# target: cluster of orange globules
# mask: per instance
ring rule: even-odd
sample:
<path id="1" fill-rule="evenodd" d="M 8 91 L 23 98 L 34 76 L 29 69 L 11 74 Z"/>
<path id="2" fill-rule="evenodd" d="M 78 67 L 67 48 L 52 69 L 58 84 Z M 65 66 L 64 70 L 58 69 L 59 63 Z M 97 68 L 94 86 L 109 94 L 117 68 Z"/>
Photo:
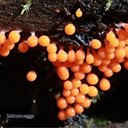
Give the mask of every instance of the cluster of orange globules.
<path id="1" fill-rule="evenodd" d="M 84 108 L 88 108 L 91 104 L 91 100 L 92 98 L 97 96 L 98 94 L 99 89 L 102 91 L 106 91 L 110 89 L 111 85 L 109 79 L 107 78 L 112 77 L 114 73 L 117 73 L 121 71 L 122 65 L 127 69 L 128 69 L 128 37 L 127 24 L 126 26 L 125 24 L 124 29 L 116 29 L 117 34 L 115 35 L 113 31 L 111 30 L 107 33 L 105 38 L 103 42 L 102 43 L 97 39 L 92 39 L 89 43 L 90 46 L 85 52 L 82 47 L 75 51 L 72 47 L 70 47 L 68 52 L 64 51 L 62 47 L 58 52 L 56 61 L 52 63 L 56 66 L 56 67 L 59 78 L 64 81 L 63 84 L 63 90 L 62 94 L 58 97 L 57 98 L 57 105 L 60 110 L 58 114 L 58 118 L 61 120 L 65 120 L 70 117 L 74 117 L 77 114 L 81 114 L 84 110 Z M 103 75 L 99 77 L 98 78 L 98 74 L 94 73 L 92 69 L 93 68 L 97 68 Z"/>
<path id="2" fill-rule="evenodd" d="M 109 90 L 111 85 L 108 79 L 110 77 L 115 73 L 117 73 L 122 69 L 121 65 L 122 63 L 127 70 L 128 68 L 128 25 L 124 23 L 124 29 L 116 29 L 117 35 L 111 30 L 107 33 L 105 38 L 103 42 L 97 39 L 92 39 L 89 43 L 90 47 L 84 50 L 82 46 L 78 49 L 74 49 L 71 45 L 68 50 L 63 47 L 57 47 L 56 42 L 51 42 L 50 38 L 46 34 L 39 37 L 35 36 L 35 32 L 31 32 L 31 34 L 27 40 L 22 41 L 20 33 L 21 31 L 16 30 L 9 32 L 6 38 L 6 32 L 1 31 L 0 36 L 0 56 L 4 57 L 8 56 L 10 52 L 14 47 L 17 42 L 18 46 L 18 50 L 22 53 L 26 53 L 29 49 L 38 46 L 45 47 L 48 54 L 48 60 L 55 66 L 58 77 L 63 81 L 63 89 L 62 94 L 56 97 L 57 101 L 57 105 L 59 109 L 58 118 L 63 121 L 70 117 L 74 117 L 76 114 L 80 114 L 87 108 L 91 105 L 92 98 L 97 96 L 100 88 L 101 91 L 105 91 Z M 76 30 L 75 24 L 69 23 L 64 28 L 64 32 L 69 36 L 74 34 Z M 26 75 L 27 80 L 31 82 L 35 81 L 37 77 L 37 73 L 34 71 L 29 71 Z M 101 79 L 97 74 L 93 72 L 93 68 L 97 68 L 103 75 Z M 76 12 L 76 17 L 82 17 L 82 12 L 79 8 Z"/>

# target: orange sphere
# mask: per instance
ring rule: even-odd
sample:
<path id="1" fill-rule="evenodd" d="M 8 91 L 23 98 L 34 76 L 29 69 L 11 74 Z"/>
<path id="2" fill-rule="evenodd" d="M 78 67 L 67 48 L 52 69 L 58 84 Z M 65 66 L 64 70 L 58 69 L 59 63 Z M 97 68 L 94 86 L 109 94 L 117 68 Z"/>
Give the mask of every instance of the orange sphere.
<path id="1" fill-rule="evenodd" d="M 109 31 L 106 35 L 106 37 L 107 41 L 111 41 L 112 39 L 116 37 L 114 33 L 112 32 L 114 31 Z"/>
<path id="2" fill-rule="evenodd" d="M 48 36 L 44 35 L 43 35 L 39 37 L 38 41 L 41 46 L 45 47 L 49 45 L 50 43 L 50 38 Z"/>
<path id="3" fill-rule="evenodd" d="M 76 11 L 75 15 L 77 15 L 75 16 L 79 18 L 82 17 L 83 14 L 80 8 L 79 7 Z"/>
<path id="4" fill-rule="evenodd" d="M 78 115 L 79 114 L 83 113 L 84 109 L 85 108 L 81 105 L 76 103 L 74 106 L 75 111 Z"/>
<path id="5" fill-rule="evenodd" d="M 94 56 L 93 55 L 89 53 L 88 55 L 87 53 L 86 60 L 87 65 L 88 64 L 92 64 L 94 61 Z"/>
<path id="6" fill-rule="evenodd" d="M 81 65 L 80 66 L 80 70 L 85 73 L 87 73 L 91 72 L 92 68 L 92 66 L 90 64 L 84 63 Z"/>
<path id="7" fill-rule="evenodd" d="M 92 48 L 97 49 L 99 49 L 101 46 L 101 42 L 97 39 L 93 39 L 90 43 Z"/>
<path id="8" fill-rule="evenodd" d="M 65 121 L 67 117 L 65 111 L 64 110 L 60 110 L 58 114 L 58 119 L 62 121 Z"/>
<path id="9" fill-rule="evenodd" d="M 71 90 L 73 87 L 72 82 L 68 80 L 66 80 L 63 85 L 64 89 L 69 90 Z"/>
<path id="10" fill-rule="evenodd" d="M 73 88 L 71 91 L 71 95 L 73 96 L 77 96 L 79 94 L 79 90 L 77 88 Z"/>
<path id="11" fill-rule="evenodd" d="M 59 109 L 65 109 L 68 105 L 65 99 L 66 98 L 60 97 L 57 99 L 57 105 Z"/>
<path id="12" fill-rule="evenodd" d="M 79 79 L 75 79 L 75 77 L 72 81 L 73 88 L 78 88 L 79 86 L 80 88 L 81 82 Z"/>
<path id="13" fill-rule="evenodd" d="M 104 72 L 104 75 L 107 77 L 111 77 L 113 75 L 113 71 L 109 68 Z"/>
<path id="14" fill-rule="evenodd" d="M 86 84 L 82 84 L 79 89 L 81 93 L 82 94 L 86 95 L 89 91 L 89 86 Z"/>
<path id="15" fill-rule="evenodd" d="M 100 89 L 104 91 L 106 91 L 110 89 L 110 84 L 109 80 L 108 80 L 105 78 L 104 78 L 100 80 L 99 85 Z"/>
<path id="16" fill-rule="evenodd" d="M 85 97 L 85 101 L 80 104 L 85 108 L 86 108 L 90 107 L 91 103 L 91 100 L 87 97 Z"/>
<path id="17" fill-rule="evenodd" d="M 3 49 L 10 50 L 12 50 L 14 48 L 15 44 L 10 42 L 8 41 L 10 40 L 6 40 L 3 45 Z"/>
<path id="18" fill-rule="evenodd" d="M 16 30 L 10 32 L 8 37 L 10 42 L 12 43 L 16 43 L 19 42 L 20 38 L 20 34 L 19 31 L 14 31 Z"/>
<path id="19" fill-rule="evenodd" d="M 60 49 L 57 55 L 57 60 L 61 62 L 63 62 L 67 61 L 68 57 L 67 51 L 66 53 L 63 49 Z"/>
<path id="20" fill-rule="evenodd" d="M 115 52 L 115 56 L 117 59 L 121 59 L 125 57 L 126 53 L 125 54 L 125 49 L 123 48 L 116 48 Z"/>
<path id="21" fill-rule="evenodd" d="M 38 42 L 38 39 L 35 35 L 31 35 L 27 40 L 27 42 L 28 46 L 33 47 L 37 46 Z"/>
<path id="22" fill-rule="evenodd" d="M 91 97 L 96 97 L 98 94 L 98 89 L 94 86 L 89 86 L 89 90 L 88 95 Z"/>
<path id="23" fill-rule="evenodd" d="M 76 72 L 75 71 L 74 76 L 75 78 L 80 80 L 84 79 L 85 75 L 86 74 L 80 71 Z"/>
<path id="24" fill-rule="evenodd" d="M 21 53 L 26 53 L 28 51 L 29 47 L 27 43 L 23 42 L 21 42 L 20 44 L 19 42 L 18 49 Z"/>
<path id="25" fill-rule="evenodd" d="M 99 79 L 97 75 L 93 73 L 89 73 L 86 78 L 88 83 L 91 85 L 96 85 L 98 83 Z"/>
<path id="26" fill-rule="evenodd" d="M 64 66 L 61 66 L 57 68 L 57 73 L 60 79 L 63 80 L 67 80 L 69 77 L 69 73 L 68 69 Z"/>
<path id="27" fill-rule="evenodd" d="M 36 80 L 37 76 L 37 73 L 34 71 L 30 71 L 28 72 L 26 77 L 28 81 L 32 82 Z"/>
<path id="28" fill-rule="evenodd" d="M 56 44 L 52 43 L 48 45 L 47 48 L 47 52 L 50 53 L 56 53 L 57 52 L 57 48 Z"/>
<path id="29" fill-rule="evenodd" d="M 66 98 L 67 103 L 69 104 L 73 104 L 75 101 L 75 97 L 74 96 L 70 96 Z"/>
<path id="30" fill-rule="evenodd" d="M 68 61 L 72 63 L 73 62 L 75 62 L 75 51 L 72 49 L 70 49 L 68 53 Z"/>
<path id="31" fill-rule="evenodd" d="M 75 24 L 70 23 L 66 25 L 64 29 L 65 33 L 68 35 L 73 35 L 75 33 L 76 29 L 77 28 L 73 25 Z"/>
<path id="32" fill-rule="evenodd" d="M 80 61 L 83 60 L 84 60 L 85 56 L 85 52 L 82 50 L 84 49 L 80 49 L 76 51 L 76 60 Z"/>
<path id="33" fill-rule="evenodd" d="M 0 51 L 0 55 L 3 57 L 7 57 L 10 53 L 10 50 L 6 49 L 8 48 L 1 47 Z"/>
<path id="34" fill-rule="evenodd" d="M 76 101 L 77 103 L 81 103 L 85 101 L 85 95 L 83 94 L 78 94 L 76 97 Z"/>
<path id="35" fill-rule="evenodd" d="M 78 72 L 80 70 L 80 66 L 78 65 L 72 65 L 71 67 L 71 71 L 74 72 Z"/>
<path id="36" fill-rule="evenodd" d="M 65 90 L 64 88 L 63 92 L 62 92 L 64 97 L 69 97 L 71 93 L 70 90 Z"/>
<path id="37" fill-rule="evenodd" d="M 51 62 L 55 62 L 57 59 L 57 54 L 55 53 L 49 53 L 48 56 L 48 60 Z"/>
<path id="38" fill-rule="evenodd" d="M 75 109 L 73 107 L 69 106 L 66 110 L 67 111 L 65 111 L 67 116 L 70 117 L 74 117 L 76 113 L 75 114 Z"/>

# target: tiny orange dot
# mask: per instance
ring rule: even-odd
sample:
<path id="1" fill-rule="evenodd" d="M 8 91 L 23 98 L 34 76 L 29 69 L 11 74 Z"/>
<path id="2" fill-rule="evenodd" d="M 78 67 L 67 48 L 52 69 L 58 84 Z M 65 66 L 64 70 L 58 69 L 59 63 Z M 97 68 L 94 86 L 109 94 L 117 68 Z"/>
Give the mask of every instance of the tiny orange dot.
<path id="1" fill-rule="evenodd" d="M 38 42 L 38 39 L 35 35 L 31 35 L 27 40 L 27 42 L 28 46 L 33 47 L 37 46 Z"/>
<path id="2" fill-rule="evenodd" d="M 89 73 L 87 76 L 87 78 L 86 78 L 88 83 L 91 85 L 96 85 L 98 83 L 99 79 L 97 75 L 93 73 Z"/>
<path id="3" fill-rule="evenodd" d="M 34 71 L 30 71 L 26 74 L 28 75 L 26 76 L 28 81 L 32 82 L 36 80 L 37 76 L 37 73 Z"/>
<path id="4" fill-rule="evenodd" d="M 21 53 L 26 53 L 28 51 L 29 47 L 27 43 L 23 42 L 21 42 L 20 44 L 19 42 L 18 49 Z"/>
<path id="5" fill-rule="evenodd" d="M 67 106 L 68 105 L 65 99 L 66 98 L 60 97 L 57 99 L 57 105 L 59 109 L 65 109 Z"/>
<path id="6" fill-rule="evenodd" d="M 84 107 L 81 105 L 77 103 L 74 105 L 75 112 L 78 114 L 80 114 L 84 111 Z"/>
<path id="7" fill-rule="evenodd" d="M 100 89 L 104 91 L 106 91 L 110 89 L 110 84 L 109 80 L 108 80 L 105 78 L 104 78 L 100 80 L 99 85 Z"/>
<path id="8" fill-rule="evenodd" d="M 99 49 L 101 46 L 101 42 L 97 39 L 93 39 L 90 43 L 92 48 L 97 49 Z"/>
<path id="9" fill-rule="evenodd" d="M 44 35 L 40 36 L 38 41 L 41 46 L 45 47 L 49 45 L 50 43 L 50 38 L 48 36 Z"/>
<path id="10" fill-rule="evenodd" d="M 75 24 L 70 23 L 66 25 L 64 29 L 65 33 L 68 35 L 73 35 L 75 33 L 76 29 L 77 28 L 73 25 Z"/>
<path id="11" fill-rule="evenodd" d="M 58 114 L 58 116 L 59 120 L 64 121 L 65 121 L 67 117 L 65 111 L 64 110 L 60 110 Z"/>
<path id="12" fill-rule="evenodd" d="M 10 32 L 8 37 L 10 42 L 15 43 L 19 42 L 20 38 L 20 34 L 19 31 L 14 31 L 16 30 Z"/>
<path id="13" fill-rule="evenodd" d="M 76 11 L 75 15 L 77 15 L 75 16 L 79 18 L 80 16 L 81 18 L 83 14 L 80 8 L 79 7 Z"/>

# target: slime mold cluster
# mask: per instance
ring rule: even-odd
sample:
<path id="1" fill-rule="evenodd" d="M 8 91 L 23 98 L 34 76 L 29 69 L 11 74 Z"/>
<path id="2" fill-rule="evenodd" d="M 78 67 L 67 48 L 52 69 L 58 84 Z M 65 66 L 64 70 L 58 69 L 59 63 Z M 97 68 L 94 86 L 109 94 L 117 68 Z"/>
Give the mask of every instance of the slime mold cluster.
<path id="1" fill-rule="evenodd" d="M 55 9 L 56 16 L 61 16 L 66 17 L 64 23 L 62 19 L 62 25 L 58 24 L 58 28 L 52 28 L 49 32 L 33 31 L 26 31 L 23 29 L 17 29 L 1 30 L 0 35 L 0 54 L 1 58 L 9 56 L 13 50 L 25 55 L 30 50 L 38 47 L 44 52 L 46 56 L 48 61 L 54 68 L 58 78 L 61 81 L 59 86 L 63 89 L 55 94 L 56 104 L 58 111 L 57 115 L 59 120 L 64 121 L 71 117 L 74 117 L 78 114 L 82 114 L 85 110 L 91 106 L 93 98 L 98 97 L 99 93 L 107 91 L 112 87 L 111 83 L 110 78 L 115 74 L 121 71 L 123 66 L 127 71 L 128 67 L 128 23 L 122 22 L 119 17 L 117 20 L 117 24 L 115 21 L 111 21 L 115 18 L 109 19 L 110 23 L 108 23 L 107 18 L 112 15 L 109 13 L 109 9 L 112 10 L 116 7 L 118 8 L 115 16 L 121 17 L 120 12 L 120 8 L 115 4 L 111 6 L 112 2 L 104 3 L 103 4 L 105 8 L 101 8 L 95 7 L 95 2 L 81 1 L 82 0 L 75 2 L 75 8 L 72 9 L 72 13 L 66 8 L 64 6 L 63 11 L 59 9 Z M 31 83 L 35 81 L 39 76 L 35 69 L 26 72 L 26 79 Z M 96 1 L 96 5 L 101 2 L 100 0 Z M 124 12 L 128 10 L 124 6 Z M 99 10 L 101 9 L 105 10 L 106 12 Z M 101 12 L 103 17 L 101 19 Z M 94 22 L 90 22 L 91 19 Z M 93 4 L 92 9 L 90 8 Z"/>

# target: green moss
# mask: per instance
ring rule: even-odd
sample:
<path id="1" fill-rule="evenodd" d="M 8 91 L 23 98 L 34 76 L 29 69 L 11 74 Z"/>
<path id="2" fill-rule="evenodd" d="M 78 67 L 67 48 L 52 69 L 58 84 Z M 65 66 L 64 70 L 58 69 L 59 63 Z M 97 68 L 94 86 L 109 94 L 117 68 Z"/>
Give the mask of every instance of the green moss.
<path id="1" fill-rule="evenodd" d="M 112 4 L 113 0 L 106 0 L 107 2 L 106 1 L 105 11 L 109 11 L 110 8 Z"/>
<path id="2" fill-rule="evenodd" d="M 25 4 L 20 6 L 22 6 L 21 16 L 22 15 L 26 12 L 29 11 L 30 7 L 32 3 L 32 0 L 27 0 Z"/>

